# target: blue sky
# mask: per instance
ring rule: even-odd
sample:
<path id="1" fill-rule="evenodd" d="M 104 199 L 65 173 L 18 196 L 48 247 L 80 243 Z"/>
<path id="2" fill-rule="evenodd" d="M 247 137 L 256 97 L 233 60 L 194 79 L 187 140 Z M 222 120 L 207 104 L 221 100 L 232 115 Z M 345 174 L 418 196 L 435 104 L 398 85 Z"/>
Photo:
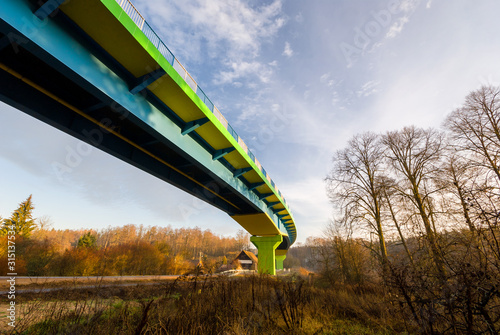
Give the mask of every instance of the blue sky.
<path id="1" fill-rule="evenodd" d="M 423 127 L 439 127 L 447 114 L 461 105 L 467 93 L 485 84 L 500 85 L 500 19 L 500 2 L 492 0 L 465 1 L 420 0 L 363 1 L 359 0 L 248 0 L 134 0 L 135 5 L 253 151 L 285 196 L 295 216 L 299 242 L 304 242 L 308 236 L 319 236 L 332 215 L 323 180 L 331 167 L 331 156 L 355 134 L 366 131 L 384 132 L 412 124 Z M 0 215 L 7 217 L 28 194 L 33 194 L 37 216 L 50 215 L 55 229 L 102 228 L 127 224 L 209 228 L 216 234 L 233 235 L 241 228 L 224 213 L 94 148 L 89 148 L 76 140 L 4 104 L 0 105 Z M 72 171 L 61 176 L 53 171 L 54 162 L 64 162 L 75 151 L 79 156 Z"/>

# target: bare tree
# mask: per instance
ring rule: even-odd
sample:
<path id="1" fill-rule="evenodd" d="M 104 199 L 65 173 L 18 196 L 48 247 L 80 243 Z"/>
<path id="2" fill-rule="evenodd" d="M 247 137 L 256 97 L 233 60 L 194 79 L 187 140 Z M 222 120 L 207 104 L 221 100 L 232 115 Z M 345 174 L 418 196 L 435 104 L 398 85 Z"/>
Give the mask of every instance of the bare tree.
<path id="1" fill-rule="evenodd" d="M 372 273 L 370 264 L 371 256 L 368 251 L 363 245 L 362 241 L 352 238 L 350 229 L 343 223 L 339 221 L 331 221 L 325 229 L 323 238 L 315 238 L 309 241 L 309 244 L 312 248 L 312 256 L 323 277 L 331 284 L 355 284 L 357 285 L 365 283 Z"/>
<path id="2" fill-rule="evenodd" d="M 436 181 L 446 193 L 444 196 L 449 209 L 450 216 L 460 215 L 464 220 L 466 225 L 471 232 L 475 232 L 476 228 L 470 214 L 470 200 L 472 183 L 471 182 L 472 178 L 471 174 L 479 172 L 474 167 L 470 167 L 464 159 L 451 151 L 443 162 L 442 173 L 437 177 Z M 445 195 L 450 195 L 453 197 L 448 197 Z"/>
<path id="3" fill-rule="evenodd" d="M 236 235 L 237 246 L 238 250 L 245 250 L 249 249 L 250 245 L 250 236 L 246 231 L 242 230 L 238 230 L 237 234 Z"/>
<path id="4" fill-rule="evenodd" d="M 468 156 L 470 164 L 481 166 L 491 170 L 500 181 L 500 87 L 484 86 L 478 90 L 471 92 L 466 98 L 464 105 L 451 113 L 447 118 L 445 122 L 445 126 L 451 133 L 455 148 L 460 151 L 464 151 L 469 154 Z"/>
<path id="5" fill-rule="evenodd" d="M 382 222 L 381 210 L 384 184 L 382 182 L 383 163 L 384 157 L 379 135 L 368 132 L 352 137 L 345 149 L 337 151 L 334 157 L 334 167 L 326 179 L 329 198 L 339 205 L 347 224 L 363 224 L 378 235 L 379 249 L 378 256 L 385 272 L 387 268 L 387 251 Z"/>
<path id="6" fill-rule="evenodd" d="M 37 222 L 38 230 L 48 230 L 53 227 L 53 222 L 51 217 L 47 215 L 45 215 L 37 219 Z"/>
<path id="7" fill-rule="evenodd" d="M 412 126 L 403 128 L 402 130 L 389 132 L 381 138 L 388 149 L 387 157 L 395 172 L 402 178 L 398 186 L 399 192 L 412 202 L 417 210 L 423 224 L 435 265 L 442 279 L 445 277 L 445 271 L 444 264 L 440 250 L 437 243 L 435 230 L 433 226 L 432 217 L 432 209 L 429 205 L 433 191 L 430 185 L 432 182 L 431 176 L 436 174 L 438 169 L 438 165 L 442 152 L 443 135 L 437 131 L 432 129 L 426 130 Z"/>
<path id="8" fill-rule="evenodd" d="M 468 175 L 468 181 L 469 187 L 467 197 L 463 206 L 466 214 L 471 222 L 476 221 L 476 228 L 489 230 L 487 241 L 490 245 L 490 251 L 500 252 L 500 239 L 498 235 L 498 227 L 500 220 L 500 211 L 498 199 L 500 198 L 500 87 L 484 86 L 479 89 L 470 93 L 466 98 L 462 107 L 455 110 L 447 118 L 444 125 L 449 130 L 455 152 L 465 160 L 469 170 L 473 168 L 475 172 Z"/>
<path id="9" fill-rule="evenodd" d="M 398 235 L 408 257 L 410 263 L 414 268 L 414 263 L 412 254 L 409 248 L 404 234 L 402 228 L 403 224 L 405 224 L 410 220 L 411 216 L 408 216 L 406 219 L 400 220 L 398 212 L 404 212 L 404 197 L 398 195 L 396 184 L 394 180 L 389 178 L 385 178 L 384 198 L 390 219 L 394 225 L 398 233 Z"/>
<path id="10" fill-rule="evenodd" d="M 456 110 L 447 118 L 446 127 L 449 131 L 448 141 L 444 142 L 444 134 L 436 130 L 408 127 L 379 136 L 369 133 L 354 136 L 345 148 L 335 153 L 333 169 L 326 179 L 329 196 L 338 211 L 336 218 L 329 226 L 324 239 L 318 239 L 316 257 L 326 277 L 337 283 L 355 283 L 356 279 L 371 274 L 365 267 L 371 262 L 379 262 L 387 275 L 385 288 L 398 294 L 392 296 L 406 315 L 412 317 L 423 333 L 484 333 L 497 334 L 500 327 L 500 228 L 500 113 L 498 108 L 500 89 L 484 87 L 468 95 L 463 107 Z M 370 232 L 370 241 L 353 239 L 350 230 L 354 227 L 364 227 Z M 393 233 L 397 241 L 386 244 L 387 236 Z M 360 246 L 367 247 L 374 252 L 361 251 Z M 347 236 L 338 228 L 347 229 Z"/>

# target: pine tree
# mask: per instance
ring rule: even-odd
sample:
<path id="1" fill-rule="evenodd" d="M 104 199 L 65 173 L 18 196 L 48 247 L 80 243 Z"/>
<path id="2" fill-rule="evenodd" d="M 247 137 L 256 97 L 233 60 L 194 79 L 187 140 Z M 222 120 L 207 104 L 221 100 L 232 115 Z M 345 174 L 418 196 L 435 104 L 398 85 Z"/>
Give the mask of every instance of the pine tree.
<path id="1" fill-rule="evenodd" d="M 18 208 L 14 211 L 9 219 L 4 219 L 2 223 L 1 234 L 6 235 L 10 231 L 14 231 L 16 235 L 22 236 L 25 238 L 29 238 L 32 232 L 36 227 L 35 219 L 33 218 L 33 214 L 34 206 L 32 202 L 32 195 L 30 195 L 25 201 L 20 204 Z"/>
<path id="2" fill-rule="evenodd" d="M 77 245 L 78 248 L 94 248 L 96 245 L 96 236 L 91 233 L 92 232 L 87 232 L 79 238 Z"/>

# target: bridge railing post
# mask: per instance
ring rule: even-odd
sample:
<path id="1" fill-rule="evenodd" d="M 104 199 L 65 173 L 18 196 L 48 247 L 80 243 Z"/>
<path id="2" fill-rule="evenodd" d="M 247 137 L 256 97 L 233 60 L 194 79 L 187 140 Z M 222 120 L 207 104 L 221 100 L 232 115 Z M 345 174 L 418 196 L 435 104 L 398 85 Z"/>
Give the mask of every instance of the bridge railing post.
<path id="1" fill-rule="evenodd" d="M 251 236 L 250 241 L 258 248 L 258 269 L 259 273 L 265 273 L 273 275 L 276 275 L 276 259 L 275 252 L 276 248 L 280 245 L 284 238 L 280 235 L 275 235 L 273 236 Z"/>

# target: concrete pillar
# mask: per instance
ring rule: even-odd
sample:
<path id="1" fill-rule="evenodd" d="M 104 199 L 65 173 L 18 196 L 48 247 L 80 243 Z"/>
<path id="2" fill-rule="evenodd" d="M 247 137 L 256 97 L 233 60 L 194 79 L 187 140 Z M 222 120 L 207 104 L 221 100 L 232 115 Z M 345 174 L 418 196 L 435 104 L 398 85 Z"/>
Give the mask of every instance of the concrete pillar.
<path id="1" fill-rule="evenodd" d="M 283 263 L 286 257 L 287 250 L 277 250 L 275 251 L 276 265 L 276 269 L 279 270 L 283 270 Z"/>
<path id="2" fill-rule="evenodd" d="M 274 236 L 251 236 L 250 241 L 258 248 L 258 269 L 259 273 L 265 273 L 273 275 L 276 275 L 275 259 L 275 252 L 276 248 L 280 245 L 283 239 L 282 235 L 276 235 Z"/>

